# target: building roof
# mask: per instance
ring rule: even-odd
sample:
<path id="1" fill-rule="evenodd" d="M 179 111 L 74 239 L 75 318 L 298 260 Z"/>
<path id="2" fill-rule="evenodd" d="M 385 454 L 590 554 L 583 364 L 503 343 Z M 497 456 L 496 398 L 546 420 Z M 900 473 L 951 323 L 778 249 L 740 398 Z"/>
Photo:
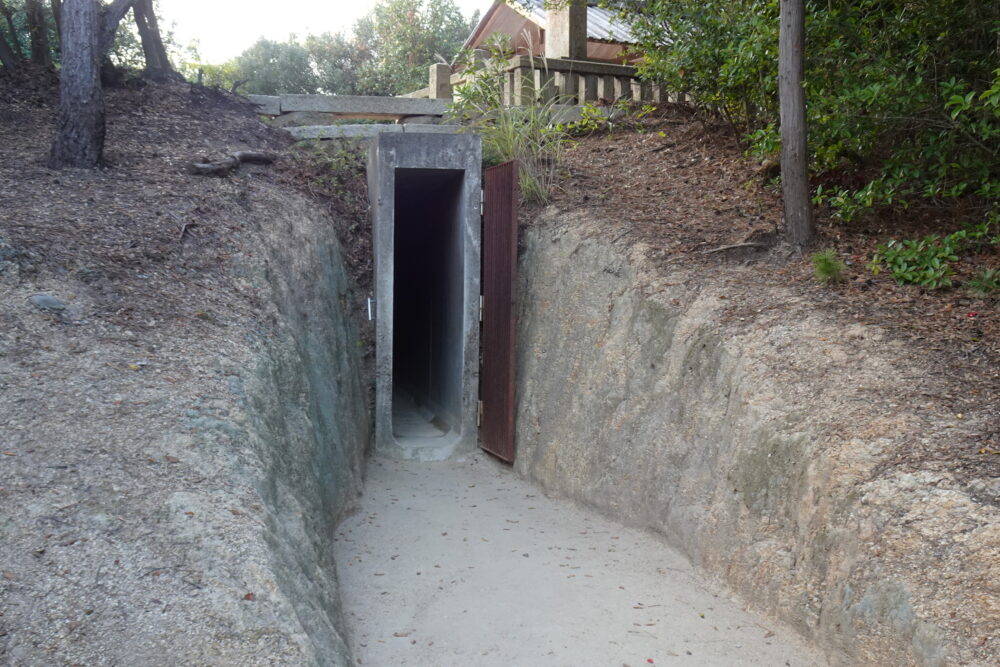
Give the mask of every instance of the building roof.
<path id="1" fill-rule="evenodd" d="M 617 19 L 614 12 L 604 8 L 597 7 L 595 2 L 588 2 L 588 39 L 624 43 L 634 43 L 634 37 L 628 28 Z M 547 12 L 545 8 L 545 0 L 509 0 L 507 3 L 531 19 L 543 28 L 547 26 Z"/>

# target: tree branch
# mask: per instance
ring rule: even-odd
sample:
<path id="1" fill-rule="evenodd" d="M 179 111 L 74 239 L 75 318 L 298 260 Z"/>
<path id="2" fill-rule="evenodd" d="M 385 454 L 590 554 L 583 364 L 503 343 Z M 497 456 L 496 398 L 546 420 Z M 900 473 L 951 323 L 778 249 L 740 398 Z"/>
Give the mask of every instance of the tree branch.
<path id="1" fill-rule="evenodd" d="M 118 26 L 126 14 L 132 7 L 136 0 L 114 0 L 111 4 L 102 6 L 101 31 L 99 42 L 99 52 L 103 55 L 108 53 L 113 45 Z"/>

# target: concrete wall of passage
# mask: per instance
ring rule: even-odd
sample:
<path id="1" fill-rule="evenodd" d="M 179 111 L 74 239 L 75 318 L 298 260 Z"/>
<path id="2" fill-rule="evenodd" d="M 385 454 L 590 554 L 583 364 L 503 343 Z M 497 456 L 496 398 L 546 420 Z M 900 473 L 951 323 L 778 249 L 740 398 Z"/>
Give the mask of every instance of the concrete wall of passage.
<path id="1" fill-rule="evenodd" d="M 719 578 L 756 607 L 793 625 L 828 651 L 837 665 L 990 664 L 993 648 L 971 619 L 996 617 L 983 588 L 994 567 L 1000 513 L 944 474 L 909 473 L 884 466 L 893 453 L 927 437 L 947 437 L 950 415 L 911 414 L 892 400 L 909 392 L 906 349 L 891 346 L 875 328 L 833 323 L 781 286 L 774 287 L 777 308 L 751 326 L 724 316 L 734 299 L 724 279 L 676 267 L 665 273 L 648 262 L 642 245 L 625 250 L 601 239 L 605 225 L 586 216 L 550 211 L 523 232 L 519 295 L 516 470 L 551 492 L 575 498 L 621 520 L 661 532 L 704 571 Z"/>
<path id="2" fill-rule="evenodd" d="M 476 135 L 452 134 L 391 133 L 372 138 L 368 170 L 375 256 L 376 325 L 376 355 L 375 448 L 381 455 L 428 459 L 444 459 L 456 452 L 473 451 L 479 442 L 476 422 L 478 403 L 478 320 L 480 259 L 481 139 Z M 434 198 L 435 190 L 429 187 L 420 193 L 418 181 L 432 182 L 434 171 L 460 172 L 460 187 L 446 192 L 451 201 L 435 205 L 454 225 L 440 240 L 448 247 L 439 259 L 447 266 L 432 268 L 444 270 L 445 278 L 439 288 L 452 294 L 448 303 L 460 302 L 457 309 L 451 306 L 446 317 L 458 316 L 459 321 L 451 320 L 435 338 L 440 364 L 460 364 L 460 369 L 450 368 L 441 376 L 460 380 L 460 401 L 454 401 L 455 387 L 450 385 L 423 398 L 444 401 L 438 407 L 454 414 L 453 405 L 457 405 L 457 415 L 451 414 L 451 434 L 432 443 L 398 438 L 393 435 L 393 368 L 396 255 L 412 249 L 396 247 L 396 224 L 433 224 L 433 220 L 420 220 L 419 206 L 412 201 L 407 201 L 405 212 L 397 206 L 397 180 L 404 171 L 417 180 L 416 195 Z M 407 170 L 424 170 L 423 177 Z"/>

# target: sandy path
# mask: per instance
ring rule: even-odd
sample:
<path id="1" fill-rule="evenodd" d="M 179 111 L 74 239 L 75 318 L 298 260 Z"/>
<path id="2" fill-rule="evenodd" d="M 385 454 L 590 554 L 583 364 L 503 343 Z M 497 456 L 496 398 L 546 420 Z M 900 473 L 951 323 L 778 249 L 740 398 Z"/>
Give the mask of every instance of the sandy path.
<path id="1" fill-rule="evenodd" d="M 382 666 L 581 666 L 637 667 L 648 664 L 813 666 L 826 663 L 789 632 L 747 612 L 693 572 L 685 560 L 654 535 L 626 528 L 570 503 L 546 498 L 540 491 L 482 454 L 457 461 L 426 463 L 377 459 L 369 463 L 366 489 L 360 511 L 339 527 L 335 548 L 351 645 L 358 664 Z"/>

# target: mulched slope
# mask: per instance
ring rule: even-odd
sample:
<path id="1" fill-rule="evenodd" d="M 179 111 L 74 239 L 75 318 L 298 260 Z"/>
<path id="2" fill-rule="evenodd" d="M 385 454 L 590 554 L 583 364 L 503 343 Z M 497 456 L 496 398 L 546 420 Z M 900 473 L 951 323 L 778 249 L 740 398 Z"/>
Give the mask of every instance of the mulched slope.
<path id="1" fill-rule="evenodd" d="M 552 202 L 562 209 L 586 208 L 607 221 L 609 237 L 621 244 L 644 242 L 654 247 L 654 258 L 666 268 L 675 263 L 696 267 L 708 274 L 739 266 L 748 270 L 732 271 L 726 276 L 732 290 L 729 316 L 751 323 L 756 313 L 781 306 L 768 302 L 768 285 L 790 286 L 845 325 L 857 322 L 875 325 L 904 342 L 926 362 L 928 373 L 951 387 L 932 394 L 958 414 L 985 407 L 998 415 L 991 430 L 967 439 L 961 446 L 908 454 L 899 464 L 919 469 L 932 461 L 955 471 L 1000 474 L 1000 294 L 982 298 L 961 287 L 929 291 L 915 286 L 899 286 L 883 273 L 876 278 L 866 267 L 878 243 L 894 238 L 916 238 L 942 227 L 959 226 L 928 214 L 869 219 L 863 223 L 843 223 L 820 211 L 818 248 L 834 247 L 849 264 L 848 280 L 838 285 L 817 285 L 809 260 L 796 257 L 786 246 L 773 244 L 781 224 L 781 195 L 770 181 L 773 176 L 743 156 L 732 135 L 707 125 L 680 109 L 667 109 L 658 117 L 620 123 L 615 127 L 580 138 L 564 159 L 566 175 Z M 956 266 L 960 282 L 980 268 L 1000 265 L 1000 252 L 995 248 Z M 925 402 L 928 388 L 917 378 L 912 396 L 898 397 L 901 401 Z"/>
<path id="2" fill-rule="evenodd" d="M 231 181 L 193 177 L 186 173 L 186 166 L 202 157 L 216 159 L 237 148 L 280 149 L 290 143 L 285 135 L 262 126 L 246 104 L 235 97 L 204 88 L 183 85 L 126 87 L 107 91 L 106 167 L 98 170 L 51 171 L 45 165 L 54 122 L 58 90 L 47 82 L 0 81 L 0 139 L 5 167 L 0 167 L 1 208 L 0 227 L 4 240 L 22 254 L 21 261 L 30 270 L 73 274 L 97 296 L 101 307 L 95 316 L 142 330 L 150 327 L 148 321 L 190 313 L 191 294 L 225 288 L 224 264 L 232 252 L 232 236 L 239 224 L 219 203 L 218 196 L 238 188 Z"/>

